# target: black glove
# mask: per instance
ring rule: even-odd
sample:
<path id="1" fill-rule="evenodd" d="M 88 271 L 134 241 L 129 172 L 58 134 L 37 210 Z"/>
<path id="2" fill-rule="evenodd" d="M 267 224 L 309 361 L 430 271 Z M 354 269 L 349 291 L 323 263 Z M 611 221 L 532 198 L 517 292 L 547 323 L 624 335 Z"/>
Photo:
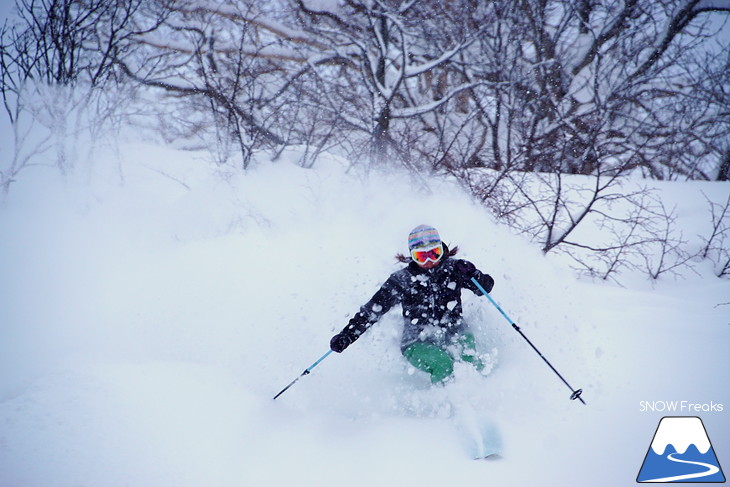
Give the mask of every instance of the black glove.
<path id="1" fill-rule="evenodd" d="M 456 264 L 456 268 L 469 282 L 473 277 L 489 294 L 494 286 L 494 281 L 492 277 L 479 271 L 471 262 L 464 260 L 459 260 Z"/>
<path id="2" fill-rule="evenodd" d="M 330 349 L 336 353 L 340 353 L 344 351 L 348 346 L 354 342 L 351 336 L 346 333 L 342 332 L 332 337 L 330 344 Z"/>
<path id="3" fill-rule="evenodd" d="M 473 263 L 465 260 L 458 260 L 455 266 L 457 271 L 467 278 L 471 278 L 477 270 Z"/>
<path id="4" fill-rule="evenodd" d="M 494 280 L 490 275 L 481 273 L 480 271 L 477 271 L 477 274 L 473 276 L 486 291 L 490 293 L 493 288 L 494 284 Z"/>

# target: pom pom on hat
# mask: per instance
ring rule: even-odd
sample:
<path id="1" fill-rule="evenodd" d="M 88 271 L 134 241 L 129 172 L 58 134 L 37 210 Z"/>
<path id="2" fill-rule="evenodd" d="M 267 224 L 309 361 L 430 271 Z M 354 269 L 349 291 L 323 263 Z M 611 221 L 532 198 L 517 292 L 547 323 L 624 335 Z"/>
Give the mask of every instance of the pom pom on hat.
<path id="1" fill-rule="evenodd" d="M 408 245 L 409 251 L 415 248 L 424 248 L 433 247 L 441 243 L 441 239 L 437 230 L 431 226 L 425 225 L 419 225 L 410 232 L 408 239 Z"/>

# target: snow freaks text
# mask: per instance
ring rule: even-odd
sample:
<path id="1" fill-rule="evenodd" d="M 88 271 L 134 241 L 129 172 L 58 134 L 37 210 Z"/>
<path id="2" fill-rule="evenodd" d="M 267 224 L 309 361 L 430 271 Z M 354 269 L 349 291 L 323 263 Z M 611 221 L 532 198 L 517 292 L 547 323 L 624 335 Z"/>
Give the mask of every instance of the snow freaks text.
<path id="1" fill-rule="evenodd" d="M 723 403 L 716 403 L 712 401 L 708 403 L 697 403 L 685 400 L 677 401 L 679 400 L 667 401 L 662 400 L 656 401 L 639 401 L 639 412 L 660 412 L 683 413 L 718 412 L 723 412 L 724 408 Z"/>

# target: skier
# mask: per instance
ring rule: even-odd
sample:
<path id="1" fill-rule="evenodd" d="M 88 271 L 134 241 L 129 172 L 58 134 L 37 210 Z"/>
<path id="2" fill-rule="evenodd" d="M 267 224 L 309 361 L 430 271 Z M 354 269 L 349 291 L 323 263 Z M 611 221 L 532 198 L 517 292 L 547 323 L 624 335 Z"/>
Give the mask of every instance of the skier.
<path id="1" fill-rule="evenodd" d="M 470 261 L 454 258 L 458 251 L 458 246 L 451 249 L 442 241 L 437 230 L 431 226 L 421 225 L 411 231 L 408 238 L 409 258 L 400 254 L 395 257 L 403 263 L 410 261 L 406 267 L 393 273 L 367 303 L 362 306 L 340 333 L 336 334 L 330 341 L 330 347 L 333 352 L 341 353 L 396 304 L 401 303 L 404 323 L 401 345 L 402 355 L 415 367 L 430 374 L 431 382 L 435 384 L 443 382 L 452 376 L 455 360 L 470 363 L 480 372 L 485 365 L 476 352 L 475 339 L 462 318 L 461 289 L 466 288 L 478 295 L 483 295 L 470 279 L 474 278 L 489 293 L 495 284 L 492 277 L 480 271 Z"/>

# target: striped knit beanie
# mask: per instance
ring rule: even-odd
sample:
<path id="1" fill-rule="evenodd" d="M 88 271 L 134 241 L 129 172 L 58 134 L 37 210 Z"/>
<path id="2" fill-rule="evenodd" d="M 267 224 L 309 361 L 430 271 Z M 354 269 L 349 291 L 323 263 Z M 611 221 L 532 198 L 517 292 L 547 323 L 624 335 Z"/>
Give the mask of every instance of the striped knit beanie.
<path id="1" fill-rule="evenodd" d="M 408 239 L 408 243 L 409 251 L 414 249 L 422 247 L 424 248 L 433 247 L 441 243 L 441 239 L 437 230 L 431 226 L 425 225 L 419 225 L 410 232 Z"/>

